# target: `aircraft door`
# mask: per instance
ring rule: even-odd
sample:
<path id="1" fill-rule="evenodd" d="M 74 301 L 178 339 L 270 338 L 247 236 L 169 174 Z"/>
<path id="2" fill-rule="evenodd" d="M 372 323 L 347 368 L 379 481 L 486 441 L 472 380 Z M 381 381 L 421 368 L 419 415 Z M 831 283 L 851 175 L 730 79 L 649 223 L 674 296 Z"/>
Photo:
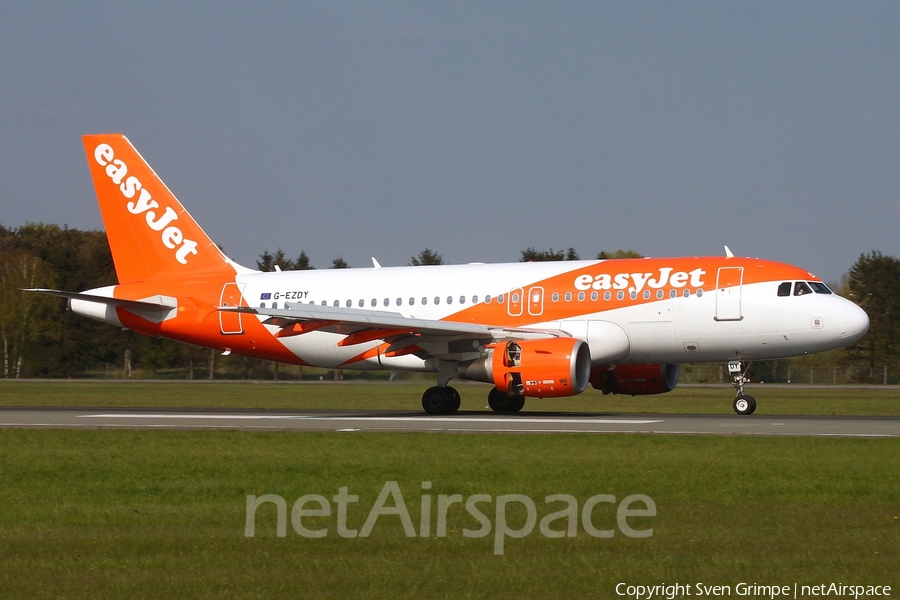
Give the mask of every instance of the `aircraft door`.
<path id="1" fill-rule="evenodd" d="M 743 267 L 722 267 L 718 269 L 716 293 L 716 321 L 735 321 L 742 320 L 741 301 L 741 294 Z"/>
<path id="2" fill-rule="evenodd" d="M 543 297 L 544 291 L 542 287 L 536 286 L 528 289 L 528 314 L 534 316 L 538 316 L 542 314 L 543 310 Z"/>
<path id="3" fill-rule="evenodd" d="M 219 302 L 220 306 L 248 306 L 243 300 L 242 295 L 244 284 L 239 284 L 232 282 L 225 284 L 222 290 Z M 227 335 L 243 334 L 242 321 L 242 313 L 227 312 L 219 311 L 220 329 L 221 333 Z"/>

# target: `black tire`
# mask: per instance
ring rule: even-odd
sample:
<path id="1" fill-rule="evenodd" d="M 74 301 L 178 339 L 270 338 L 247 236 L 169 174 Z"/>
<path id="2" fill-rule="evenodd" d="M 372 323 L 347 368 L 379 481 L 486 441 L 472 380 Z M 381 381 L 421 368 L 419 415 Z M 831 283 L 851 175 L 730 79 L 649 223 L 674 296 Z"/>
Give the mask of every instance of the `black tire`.
<path id="1" fill-rule="evenodd" d="M 461 397 L 458 391 L 454 387 L 447 386 L 445 389 L 449 396 L 450 401 L 448 405 L 448 409 L 446 414 L 454 414 L 458 411 L 461 404 Z"/>
<path id="2" fill-rule="evenodd" d="M 751 396 L 747 395 L 738 395 L 733 402 L 733 408 L 736 414 L 747 415 L 753 414 L 757 406 L 755 399 Z"/>
<path id="3" fill-rule="evenodd" d="M 751 406 L 750 411 L 748 414 L 753 414 L 755 411 L 757 407 L 757 403 L 754 397 L 750 396 L 747 396 L 750 402 Z"/>
<path id="4" fill-rule="evenodd" d="M 433 386 L 424 392 L 422 398 L 422 404 L 423 408 L 428 414 L 439 415 L 455 414 L 458 410 L 461 402 L 460 394 L 452 387 L 447 387 Z"/>
<path id="5" fill-rule="evenodd" d="M 446 388 L 442 388 L 437 386 L 433 386 L 424 392 L 422 398 L 422 406 L 426 413 L 434 415 L 438 415 L 447 414 L 448 409 L 452 404 L 452 399 L 451 394 L 446 393 Z"/>
<path id="6" fill-rule="evenodd" d="M 488 401 L 489 405 L 493 411 L 500 413 L 512 414 L 521 411 L 524 406 L 525 400 L 524 396 L 509 396 L 507 393 L 499 391 L 495 386 L 488 395 Z"/>

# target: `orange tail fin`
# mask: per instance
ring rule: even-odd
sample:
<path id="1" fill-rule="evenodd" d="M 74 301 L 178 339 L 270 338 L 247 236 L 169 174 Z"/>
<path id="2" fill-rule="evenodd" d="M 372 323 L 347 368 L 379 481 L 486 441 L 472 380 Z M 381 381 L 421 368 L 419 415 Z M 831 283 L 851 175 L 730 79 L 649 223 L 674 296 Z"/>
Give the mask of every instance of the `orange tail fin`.
<path id="1" fill-rule="evenodd" d="M 119 281 L 123 284 L 140 282 L 157 275 L 174 275 L 196 271 L 226 270 L 235 273 L 231 263 L 194 220 L 124 135 L 118 134 L 83 135 L 84 145 Z"/>

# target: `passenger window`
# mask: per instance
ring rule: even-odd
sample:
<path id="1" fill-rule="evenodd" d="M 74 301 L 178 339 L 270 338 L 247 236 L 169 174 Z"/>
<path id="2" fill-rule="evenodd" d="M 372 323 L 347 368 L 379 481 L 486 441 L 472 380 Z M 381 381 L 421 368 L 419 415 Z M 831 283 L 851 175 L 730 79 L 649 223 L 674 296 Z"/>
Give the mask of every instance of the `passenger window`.
<path id="1" fill-rule="evenodd" d="M 572 299 L 572 294 L 571 292 L 567 292 L 565 295 L 565 300 L 566 302 L 570 302 Z"/>
<path id="2" fill-rule="evenodd" d="M 792 282 L 783 282 L 778 286 L 777 295 L 779 297 L 786 297 L 791 295 Z"/>
<path id="3" fill-rule="evenodd" d="M 651 295 L 650 290 L 645 290 L 643 293 L 643 298 L 645 299 L 649 299 Z"/>
<path id="4" fill-rule="evenodd" d="M 698 297 L 702 297 L 703 295 L 703 291 L 702 289 L 698 289 L 696 292 L 696 296 Z"/>
<path id="5" fill-rule="evenodd" d="M 472 303 L 475 304 L 479 303 L 478 302 L 478 296 L 476 295 L 474 295 L 472 299 Z"/>
<path id="6" fill-rule="evenodd" d="M 460 296 L 459 300 L 460 304 L 465 304 L 466 300 L 465 296 Z"/>
<path id="7" fill-rule="evenodd" d="M 364 307 L 364 303 L 365 304 L 363 299 L 361 299 L 358 301 L 358 305 L 360 308 Z"/>
<path id="8" fill-rule="evenodd" d="M 492 300 L 492 297 L 489 295 L 488 294 L 485 298 L 485 302 L 486 304 L 490 304 Z"/>
<path id="9" fill-rule="evenodd" d="M 448 296 L 447 299 L 447 305 L 452 304 L 453 298 L 452 300 L 452 296 Z"/>
<path id="10" fill-rule="evenodd" d="M 409 304 L 410 306 L 414 306 L 415 304 L 415 299 L 411 297 L 410 299 L 409 297 Z"/>
<path id="11" fill-rule="evenodd" d="M 670 292 L 670 298 L 674 299 L 675 298 L 677 297 L 677 290 L 673 289 Z"/>
<path id="12" fill-rule="evenodd" d="M 611 292 L 607 291 L 604 294 L 604 299 L 605 301 L 609 301 L 611 298 Z"/>
<path id="13" fill-rule="evenodd" d="M 424 305 L 427 305 L 427 297 L 423 297 L 421 302 L 423 306 Z"/>
<path id="14" fill-rule="evenodd" d="M 661 299 L 664 297 L 664 293 L 662 289 L 658 290 L 656 295 L 657 299 Z"/>
<path id="15" fill-rule="evenodd" d="M 261 304 L 260 302 L 260 308 L 261 308 L 265 309 L 266 307 L 266 303 L 262 302 Z"/>
<path id="16" fill-rule="evenodd" d="M 833 293 L 824 283 L 820 282 L 808 282 L 810 286 L 811 286 L 815 293 L 822 294 L 831 294 Z"/>
<path id="17" fill-rule="evenodd" d="M 554 292 L 552 295 L 552 301 L 554 302 L 558 302 L 560 297 L 558 292 Z"/>
<path id="18" fill-rule="evenodd" d="M 686 298 L 690 297 L 690 290 L 688 289 L 684 289 L 683 292 L 683 297 Z"/>
<path id="19" fill-rule="evenodd" d="M 402 298 L 397 298 L 396 301 L 396 306 L 402 306 Z M 411 301 L 413 300 L 411 299 L 410 299 Z"/>
<path id="20" fill-rule="evenodd" d="M 579 292 L 578 296 L 578 300 L 580 301 L 584 301 L 585 297 L 585 293 L 583 292 Z"/>
<path id="21" fill-rule="evenodd" d="M 434 303 L 435 305 L 439 305 L 440 301 L 440 297 L 435 297 L 434 299 Z"/>
<path id="22" fill-rule="evenodd" d="M 497 296 L 497 301 L 500 305 L 501 304 L 504 302 L 504 296 L 505 295 L 501 294 Z"/>
<path id="23" fill-rule="evenodd" d="M 617 294 L 617 299 L 621 301 L 622 300 L 624 299 L 624 292 L 622 291 L 618 291 Z"/>
<path id="24" fill-rule="evenodd" d="M 519 294 L 517 293 L 515 293 L 511 295 L 511 302 L 516 303 L 520 302 L 519 301 Z"/>
<path id="25" fill-rule="evenodd" d="M 806 283 L 801 281 L 802 282 L 796 282 L 794 288 L 794 296 L 800 296 L 812 293 L 812 291 Z"/>
<path id="26" fill-rule="evenodd" d="M 352 300 L 348 299 L 347 299 L 345 303 L 346 307 L 351 307 L 352 305 Z"/>
<path id="27" fill-rule="evenodd" d="M 599 297 L 599 295 L 597 291 L 595 291 L 591 293 L 591 300 L 593 301 L 597 301 Z"/>
<path id="28" fill-rule="evenodd" d="M 390 302 L 388 298 L 385 298 L 383 302 L 384 306 L 387 307 L 389 306 Z"/>
<path id="29" fill-rule="evenodd" d="M 322 300 L 321 303 L 322 306 L 327 306 L 327 302 L 326 300 Z"/>
<path id="30" fill-rule="evenodd" d="M 277 302 L 273 302 L 272 307 L 274 309 L 278 309 L 278 304 Z"/>
<path id="31" fill-rule="evenodd" d="M 637 298 L 637 292 L 635 291 L 631 291 L 630 293 L 630 297 L 633 301 L 634 300 Z"/>

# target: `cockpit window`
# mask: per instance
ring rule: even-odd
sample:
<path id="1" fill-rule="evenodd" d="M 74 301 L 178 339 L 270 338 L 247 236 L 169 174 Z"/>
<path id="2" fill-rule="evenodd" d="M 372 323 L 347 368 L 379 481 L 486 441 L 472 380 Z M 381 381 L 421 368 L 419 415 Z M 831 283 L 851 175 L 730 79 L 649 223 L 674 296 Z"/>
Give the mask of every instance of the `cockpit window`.
<path id="1" fill-rule="evenodd" d="M 808 282 L 810 286 L 811 286 L 815 293 L 822 294 L 831 294 L 833 293 L 824 283 L 820 282 Z"/>
<path id="2" fill-rule="evenodd" d="M 792 282 L 782 282 L 778 287 L 777 296 L 781 297 L 791 296 Z"/>
<path id="3" fill-rule="evenodd" d="M 812 293 L 812 291 L 807 283 L 801 281 L 795 283 L 794 290 L 794 296 L 800 296 Z"/>

